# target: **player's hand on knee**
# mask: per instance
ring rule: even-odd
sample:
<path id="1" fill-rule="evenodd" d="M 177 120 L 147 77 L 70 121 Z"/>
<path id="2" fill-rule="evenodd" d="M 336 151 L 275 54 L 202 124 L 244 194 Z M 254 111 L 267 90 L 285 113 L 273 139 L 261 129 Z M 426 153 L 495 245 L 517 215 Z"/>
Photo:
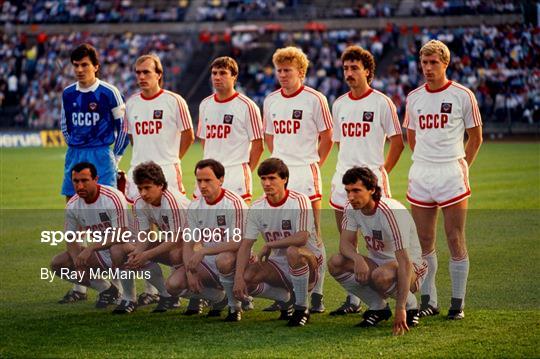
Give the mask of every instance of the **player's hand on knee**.
<path id="1" fill-rule="evenodd" d="M 148 262 L 148 256 L 146 252 L 138 253 L 133 253 L 133 252 L 128 255 L 128 261 L 126 265 L 130 268 L 132 269 L 136 269 L 140 268 Z"/>
<path id="2" fill-rule="evenodd" d="M 271 248 L 270 248 L 265 244 L 261 249 L 258 255 L 259 261 L 263 262 L 267 261 L 268 258 L 271 252 Z"/>
<path id="3" fill-rule="evenodd" d="M 188 286 L 190 290 L 194 293 L 198 294 L 201 292 L 202 288 L 202 284 L 198 275 L 188 271 L 187 274 Z"/>
<path id="4" fill-rule="evenodd" d="M 360 260 L 355 260 L 354 266 L 355 276 L 357 281 L 361 284 L 367 284 L 369 280 L 369 267 L 366 262 L 362 259 Z"/>
<path id="5" fill-rule="evenodd" d="M 409 328 L 407 324 L 406 317 L 406 310 L 404 309 L 396 309 L 394 322 L 393 327 L 393 335 L 402 335 L 409 331 Z"/>
<path id="6" fill-rule="evenodd" d="M 87 266 L 87 263 L 89 259 L 92 254 L 93 253 L 91 249 L 87 248 L 84 249 L 84 250 L 79 253 L 75 260 L 75 266 L 78 267 L 83 267 Z"/>
<path id="7" fill-rule="evenodd" d="M 202 261 L 204 257 L 204 255 L 201 250 L 194 252 L 191 258 L 187 264 L 187 267 L 188 271 L 192 271 L 196 270 L 196 269 Z"/>

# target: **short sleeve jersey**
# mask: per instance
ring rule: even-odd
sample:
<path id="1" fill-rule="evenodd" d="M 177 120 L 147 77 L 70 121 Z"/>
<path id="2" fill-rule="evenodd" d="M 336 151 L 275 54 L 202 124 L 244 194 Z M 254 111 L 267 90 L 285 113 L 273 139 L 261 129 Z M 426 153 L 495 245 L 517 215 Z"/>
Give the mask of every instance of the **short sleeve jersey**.
<path id="1" fill-rule="evenodd" d="M 188 223 L 194 237 L 196 233 L 201 233 L 202 238 L 198 238 L 204 247 L 219 245 L 220 243 L 215 236 L 212 237 L 204 236 L 205 231 L 215 233 L 215 229 L 219 229 L 223 241 L 227 240 L 232 241 L 234 233 L 239 232 L 240 236 L 244 233 L 246 216 L 248 207 L 240 196 L 226 189 L 222 189 L 221 193 L 213 203 L 209 203 L 201 196 L 197 199 L 191 202 L 188 208 Z"/>
<path id="2" fill-rule="evenodd" d="M 71 85 L 65 88 L 62 95 L 61 129 L 63 133 L 68 146 L 76 148 L 89 148 L 107 146 L 111 145 L 115 141 L 120 144 L 126 142 L 125 132 L 119 131 L 118 136 L 123 136 L 123 138 L 116 138 L 116 129 L 115 120 L 124 121 L 125 106 L 124 101 L 118 89 L 114 86 L 104 81 L 96 79 L 96 82 L 88 88 L 80 88 L 78 82 Z M 123 152 L 123 149 L 115 149 L 115 153 Z M 123 129 L 121 124 L 119 130 Z"/>
<path id="3" fill-rule="evenodd" d="M 375 212 L 371 215 L 365 215 L 359 210 L 355 210 L 348 202 L 345 208 L 342 229 L 355 232 L 359 230 L 362 234 L 364 238 L 368 252 L 368 257 L 383 260 L 388 260 L 395 259 L 395 251 L 403 249 L 407 249 L 411 261 L 418 264 L 422 263 L 421 253 L 421 249 L 415 225 L 411 216 L 407 209 L 399 202 L 393 199 L 385 198 L 381 198 L 376 207 Z"/>
<path id="4" fill-rule="evenodd" d="M 265 125 L 265 132 L 273 136 L 273 150 L 272 157 L 280 158 L 289 166 L 302 166 L 311 164 L 319 161 L 318 148 L 319 133 L 332 128 L 332 119 L 327 100 L 323 94 L 307 86 L 302 86 L 295 94 L 285 95 L 282 90 L 278 90 L 265 97 L 263 109 L 263 121 Z"/>
<path id="5" fill-rule="evenodd" d="M 464 144 L 463 145 L 465 129 L 481 126 L 482 122 L 480 113 L 475 96 L 469 89 L 453 81 L 450 81 L 440 89 L 435 91 L 428 90 L 427 84 L 410 92 L 406 101 L 406 112 L 403 126 L 415 132 L 416 143 L 412 158 L 416 161 L 439 162 L 449 162 L 465 157 Z"/>
<path id="6" fill-rule="evenodd" d="M 96 231 L 102 231 L 109 227 L 116 228 L 127 228 L 128 224 L 128 206 L 125 198 L 122 193 L 112 187 L 104 185 L 98 185 L 98 195 L 95 201 L 91 203 L 87 203 L 77 195 L 73 196 L 67 203 L 65 211 L 65 222 L 64 229 L 67 231 L 83 231 L 87 230 Z"/>
<path id="7" fill-rule="evenodd" d="M 251 145 L 251 141 L 263 138 L 263 131 L 260 111 L 256 104 L 246 96 L 236 92 L 234 95 L 227 99 L 220 101 L 215 94 L 204 99 L 199 106 L 199 120 L 197 136 L 205 141 L 203 159 L 213 158 L 227 167 L 249 162 L 249 157 Z"/>
<path id="8" fill-rule="evenodd" d="M 146 202 L 139 196 L 135 199 L 133 207 L 134 217 L 134 229 L 137 231 L 146 231 L 151 229 L 152 224 L 156 225 L 159 230 L 166 231 L 173 231 L 182 230 L 187 227 L 187 209 L 189 205 L 189 200 L 177 191 L 173 189 L 167 189 L 162 193 L 160 206 L 155 206 Z"/>
<path id="9" fill-rule="evenodd" d="M 285 196 L 281 202 L 273 204 L 264 196 L 253 203 L 248 213 L 248 218 L 246 226 L 246 230 L 244 238 L 254 240 L 258 238 L 259 232 L 263 237 L 266 242 L 278 241 L 297 233 L 303 231 L 309 232 L 309 236 L 307 248 L 319 255 L 319 243 L 317 243 L 317 239 L 312 210 L 311 203 L 308 197 L 301 193 L 291 190 L 287 190 Z M 272 256 L 286 256 L 286 248 L 280 248 L 278 249 L 273 249 Z"/>
<path id="10" fill-rule="evenodd" d="M 188 107 L 184 99 L 178 94 L 163 89 L 152 98 L 146 98 L 139 92 L 128 99 L 126 112 L 128 127 L 128 133 L 133 137 L 133 152 L 131 166 L 135 166 L 142 162 L 153 161 L 160 165 L 167 165 L 179 163 L 179 152 L 181 137 L 181 132 L 192 128 L 192 122 Z"/>
<path id="11" fill-rule="evenodd" d="M 402 133 L 395 106 L 387 96 L 377 90 L 369 89 L 362 97 L 356 98 L 350 92 L 338 98 L 334 103 L 332 110 L 332 115 L 334 123 L 333 142 L 340 142 L 338 160 L 336 167 L 337 171 L 342 173 L 355 166 L 381 167 L 384 163 L 384 145 L 387 137 L 391 137 Z"/>

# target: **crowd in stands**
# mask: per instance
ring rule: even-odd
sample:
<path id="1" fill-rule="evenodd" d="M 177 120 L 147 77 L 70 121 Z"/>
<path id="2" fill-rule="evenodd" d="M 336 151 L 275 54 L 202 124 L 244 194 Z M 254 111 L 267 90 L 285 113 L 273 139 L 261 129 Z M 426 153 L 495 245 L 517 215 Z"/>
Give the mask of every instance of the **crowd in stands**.
<path id="1" fill-rule="evenodd" d="M 16 126 L 34 128 L 58 128 L 61 108 L 61 94 L 64 88 L 75 81 L 70 61 L 70 52 L 77 45 L 84 42 L 92 43 L 100 53 L 101 66 L 99 76 L 103 80 L 115 85 L 126 98 L 137 90 L 137 86 L 132 66 L 137 57 L 148 52 L 156 53 L 161 59 L 164 67 L 166 87 L 174 91 L 180 74 L 191 53 L 192 43 L 189 37 L 183 37 L 172 39 L 166 35 L 140 35 L 128 33 L 123 35 L 90 35 L 78 33 L 69 35 L 39 36 L 37 40 L 22 36 L 3 34 L 0 50 L 0 104 L 3 111 L 13 110 L 13 118 L 8 119 Z"/>
<path id="2" fill-rule="evenodd" d="M 436 0 L 434 1 L 420 1 L 418 5 L 413 8 L 412 15 L 417 16 L 427 15 L 432 16 L 468 15 L 487 14 L 485 15 L 503 14 L 516 13 L 520 11 L 520 7 L 519 2 L 508 0 L 485 1 L 481 0 Z"/>
<path id="3" fill-rule="evenodd" d="M 392 98 L 402 119 L 404 114 L 406 94 L 422 84 L 423 79 L 418 60 L 418 48 L 430 39 L 436 38 L 448 44 L 452 52 L 452 60 L 448 70 L 448 77 L 465 85 L 475 92 L 482 113 L 485 121 L 523 121 L 531 123 L 540 121 L 540 28 L 507 25 L 498 27 L 489 27 L 483 26 L 471 28 L 441 29 L 426 29 L 406 37 L 395 31 L 330 31 L 322 33 L 310 32 L 276 34 L 275 47 L 291 44 L 303 47 L 311 62 L 305 83 L 322 91 L 331 103 L 338 96 L 347 91 L 347 86 L 343 79 L 339 55 L 348 44 L 356 43 L 371 51 L 375 56 L 377 65 L 381 65 L 381 59 L 385 56 L 393 56 L 390 64 L 377 72 L 371 86 L 382 91 Z M 269 63 L 255 63 L 242 67 L 241 82 L 245 83 L 247 94 L 261 105 L 265 96 L 276 88 L 277 84 Z"/>
<path id="4" fill-rule="evenodd" d="M 182 21 L 189 6 L 189 0 L 165 1 L 148 1 L 141 5 L 133 4 L 132 0 L 117 0 L 113 1 L 101 0 L 63 0 L 59 1 L 41 0 L 22 1 L 6 0 L 0 0 L 0 6 L 1 10 L 0 23 L 24 24 L 37 23 L 111 23 L 144 22 Z"/>

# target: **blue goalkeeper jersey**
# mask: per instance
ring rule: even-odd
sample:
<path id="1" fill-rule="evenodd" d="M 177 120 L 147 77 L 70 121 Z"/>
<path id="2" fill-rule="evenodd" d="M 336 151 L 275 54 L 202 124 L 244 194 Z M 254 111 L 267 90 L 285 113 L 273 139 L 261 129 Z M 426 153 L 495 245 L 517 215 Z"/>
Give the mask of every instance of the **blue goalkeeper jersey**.
<path id="1" fill-rule="evenodd" d="M 113 151 L 115 155 L 121 155 L 127 146 L 129 141 L 126 130 L 123 125 L 125 109 L 124 100 L 117 88 L 103 81 L 97 80 L 90 88 L 80 88 L 78 82 L 65 88 L 62 97 L 62 109 L 61 128 L 68 146 L 75 148 L 88 148 L 110 146 L 114 141 L 115 145 Z"/>

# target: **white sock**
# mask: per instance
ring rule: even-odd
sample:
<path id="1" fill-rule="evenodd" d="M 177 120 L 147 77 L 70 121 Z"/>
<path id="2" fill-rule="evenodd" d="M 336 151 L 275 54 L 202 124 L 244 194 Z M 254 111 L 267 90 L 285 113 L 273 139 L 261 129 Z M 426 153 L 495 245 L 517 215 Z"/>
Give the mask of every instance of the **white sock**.
<path id="1" fill-rule="evenodd" d="M 361 302 L 360 298 L 359 298 L 355 295 L 351 293 L 348 293 L 348 297 L 351 304 L 356 306 L 360 306 Z"/>
<path id="2" fill-rule="evenodd" d="M 380 310 L 386 308 L 386 302 L 377 292 L 367 285 L 362 285 L 356 281 L 354 273 L 348 272 L 334 277 L 342 286 L 346 291 L 355 295 L 368 305 L 369 310 Z"/>
<path id="3" fill-rule="evenodd" d="M 438 305 L 437 291 L 436 287 L 435 282 L 436 273 L 438 268 L 438 262 L 437 255 L 435 249 L 432 252 L 426 255 L 423 255 L 423 258 L 426 262 L 428 266 L 428 271 L 425 280 L 421 286 L 420 291 L 422 296 L 429 295 L 429 304 L 437 309 Z"/>
<path id="4" fill-rule="evenodd" d="M 208 300 L 213 304 L 222 301 L 225 296 L 225 292 L 223 290 L 211 287 L 203 287 L 201 290 L 201 297 Z"/>
<path id="5" fill-rule="evenodd" d="M 82 293 L 86 293 L 87 291 L 87 287 L 79 284 L 75 284 L 72 289 L 74 291 L 76 291 Z"/>
<path id="6" fill-rule="evenodd" d="M 275 301 L 288 302 L 290 299 L 290 292 L 285 288 L 272 286 L 267 283 L 259 283 L 258 285 L 249 295 L 259 297 L 270 299 Z"/>
<path id="7" fill-rule="evenodd" d="M 324 280 L 325 278 L 326 269 L 327 265 L 326 264 L 327 260 L 326 255 L 326 251 L 324 245 L 322 245 L 320 249 L 321 249 L 322 257 L 322 262 L 319 266 L 318 271 L 318 281 L 316 282 L 312 292 L 318 294 L 323 295 Z"/>
<path id="8" fill-rule="evenodd" d="M 122 294 L 121 299 L 133 302 L 136 302 L 136 290 L 135 281 L 133 278 L 129 278 L 130 270 L 121 270 L 120 273 L 125 273 L 124 277 L 128 279 L 122 279 L 120 280 L 122 289 Z"/>
<path id="9" fill-rule="evenodd" d="M 153 262 L 149 262 L 147 266 L 142 270 L 146 270 L 150 272 L 150 277 L 147 281 L 156 288 L 160 296 L 165 297 L 170 297 L 170 295 L 167 291 L 166 287 L 165 282 L 161 268 L 157 263 Z"/>
<path id="10" fill-rule="evenodd" d="M 462 309 L 464 305 L 464 300 L 466 292 L 467 281 L 469 269 L 469 259 L 467 255 L 464 259 L 458 261 L 451 259 L 449 263 L 449 269 L 452 285 L 452 298 L 461 299 L 461 308 L 451 308 L 454 309 Z"/>
<path id="11" fill-rule="evenodd" d="M 418 302 L 416 297 L 413 293 L 409 291 L 408 294 L 406 304 L 406 310 L 417 309 L 418 309 Z"/>
<path id="12" fill-rule="evenodd" d="M 147 280 L 145 280 L 144 283 L 145 285 L 144 292 L 150 294 L 158 294 L 158 290 Z"/>
<path id="13" fill-rule="evenodd" d="M 94 289 L 100 293 L 110 288 L 111 284 L 110 282 L 102 279 L 92 279 L 94 280 L 90 280 L 90 287 Z"/>
<path id="14" fill-rule="evenodd" d="M 228 300 L 228 304 L 229 308 L 233 309 L 237 309 L 237 310 L 241 308 L 241 302 L 235 298 L 233 290 L 234 284 L 234 278 L 235 272 L 233 271 L 233 272 L 225 275 L 220 273 L 219 276 L 220 281 L 225 290 Z"/>
<path id="15" fill-rule="evenodd" d="M 308 296 L 309 274 L 309 265 L 305 265 L 299 268 L 293 268 L 289 267 L 289 271 L 291 275 L 291 280 L 293 288 L 295 295 L 295 305 L 306 308 L 308 307 Z"/>
<path id="16" fill-rule="evenodd" d="M 119 291 L 121 295 L 122 293 L 122 287 L 121 282 L 119 278 L 114 278 L 110 280 L 111 284 L 113 284 Z"/>

